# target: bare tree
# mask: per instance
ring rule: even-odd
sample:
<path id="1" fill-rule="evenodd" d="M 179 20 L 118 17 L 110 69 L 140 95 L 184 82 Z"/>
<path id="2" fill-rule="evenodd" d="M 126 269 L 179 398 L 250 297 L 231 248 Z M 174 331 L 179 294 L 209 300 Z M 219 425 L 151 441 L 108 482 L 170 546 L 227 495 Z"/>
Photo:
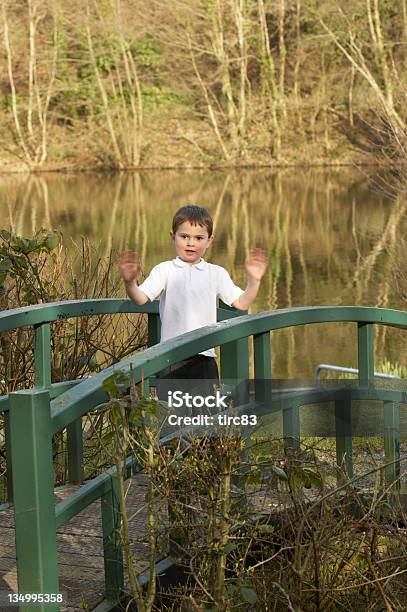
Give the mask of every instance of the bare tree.
<path id="1" fill-rule="evenodd" d="M 185 9 L 188 19 L 188 28 L 187 39 L 189 56 L 197 84 L 205 102 L 207 115 L 225 160 L 236 160 L 245 156 L 248 115 L 248 101 L 250 89 L 248 75 L 248 46 L 247 33 L 249 18 L 249 0 L 215 0 L 209 3 L 198 2 L 197 14 L 192 15 Z"/>
<path id="2" fill-rule="evenodd" d="M 345 27 L 346 34 L 328 23 L 326 19 L 319 17 L 320 23 L 338 49 L 349 62 L 353 70 L 360 75 L 367 82 L 377 101 L 378 107 L 389 122 L 393 130 L 399 134 L 406 129 L 406 121 L 399 111 L 394 100 L 394 87 L 398 79 L 395 71 L 390 69 L 389 62 L 388 44 L 384 43 L 384 35 L 378 0 L 366 0 L 366 25 L 369 29 L 371 39 L 369 47 L 362 41 L 360 31 L 355 28 L 353 23 L 345 14 L 341 6 L 337 5 L 337 17 Z M 372 62 L 369 56 L 369 49 L 373 50 L 374 61 Z"/>
<path id="3" fill-rule="evenodd" d="M 130 48 L 130 44 L 125 32 L 123 8 L 121 0 L 110 0 L 108 4 L 102 7 L 95 1 L 88 0 L 86 16 L 86 30 L 89 54 L 91 64 L 102 101 L 104 112 L 104 118 L 113 151 L 113 165 L 122 168 L 135 167 L 139 165 L 142 151 L 143 107 L 141 87 L 136 61 Z M 106 52 L 106 47 L 110 58 L 104 65 L 101 59 Z"/>
<path id="4" fill-rule="evenodd" d="M 41 167 L 47 158 L 48 148 L 48 139 L 49 107 L 52 95 L 54 91 L 57 71 L 59 26 L 58 5 L 56 1 L 50 0 L 45 3 L 38 0 L 27 0 L 24 14 L 25 20 L 24 26 L 29 48 L 27 60 L 26 73 L 28 80 L 28 89 L 27 96 L 23 96 L 25 88 L 24 84 L 16 82 L 12 40 L 13 34 L 10 30 L 10 23 L 9 16 L 10 12 L 19 8 L 5 0 L 1 4 L 3 28 L 3 38 L 6 55 L 8 77 L 11 95 L 11 110 L 18 149 L 18 153 L 30 169 Z M 41 35 L 46 36 L 51 52 L 46 52 L 46 45 L 42 44 L 38 50 L 39 27 L 45 18 L 51 19 L 52 25 L 50 32 L 48 27 L 41 30 Z"/>

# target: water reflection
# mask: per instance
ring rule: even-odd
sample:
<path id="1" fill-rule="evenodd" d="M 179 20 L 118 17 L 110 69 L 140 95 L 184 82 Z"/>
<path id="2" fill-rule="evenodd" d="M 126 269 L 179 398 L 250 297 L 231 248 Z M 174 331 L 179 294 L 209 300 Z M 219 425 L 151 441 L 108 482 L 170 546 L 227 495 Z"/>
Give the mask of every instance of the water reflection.
<path id="1" fill-rule="evenodd" d="M 270 266 L 253 311 L 305 305 L 364 305 L 404 308 L 394 281 L 394 266 L 403 259 L 402 240 L 406 227 L 406 208 L 404 203 L 372 188 L 371 177 L 344 168 L 337 170 L 232 171 L 228 173 L 201 171 L 157 171 L 109 176 L 96 174 L 75 175 L 3 176 L 0 180 L 0 213 L 3 226 L 28 236 L 41 226 L 61 229 L 67 246 L 84 235 L 103 245 L 104 252 L 129 248 L 138 250 L 148 272 L 155 263 L 174 257 L 169 234 L 171 217 L 175 210 L 186 203 L 198 203 L 210 209 L 215 221 L 215 241 L 207 258 L 226 267 L 238 284 L 245 285 L 243 262 L 251 246 L 262 246 L 269 251 Z M 276 332 L 273 343 L 275 375 L 280 377 L 311 376 L 316 363 L 323 361 L 351 366 L 356 364 L 355 330 L 353 325 L 336 326 L 329 325 Z M 379 359 L 403 362 L 406 356 L 399 331 L 378 329 L 375 341 Z"/>

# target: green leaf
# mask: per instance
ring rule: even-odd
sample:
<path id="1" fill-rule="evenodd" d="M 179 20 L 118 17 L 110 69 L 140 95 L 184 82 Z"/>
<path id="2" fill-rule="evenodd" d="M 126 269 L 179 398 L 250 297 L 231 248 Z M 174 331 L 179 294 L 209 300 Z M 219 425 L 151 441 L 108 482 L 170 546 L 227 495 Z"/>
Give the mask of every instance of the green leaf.
<path id="1" fill-rule="evenodd" d="M 264 533 L 272 533 L 275 531 L 274 526 L 267 524 L 262 524 L 258 526 L 259 531 L 260 531 Z"/>
<path id="2" fill-rule="evenodd" d="M 129 385 L 129 377 L 121 370 L 117 370 L 105 379 L 103 380 L 102 385 L 102 389 L 108 394 L 112 397 L 119 397 L 120 391 L 124 388 Z"/>
<path id="3" fill-rule="evenodd" d="M 285 471 L 281 468 L 277 466 L 273 466 L 272 470 L 277 476 L 280 480 L 288 481 L 288 477 Z"/>
<path id="4" fill-rule="evenodd" d="M 143 420 L 142 415 L 138 412 L 135 411 L 135 412 L 130 415 L 128 420 L 130 421 L 128 422 L 135 426 L 140 426 L 143 424 Z"/>
<path id="5" fill-rule="evenodd" d="M 304 468 L 304 473 L 307 479 L 306 486 L 312 486 L 312 485 L 321 490 L 323 487 L 323 482 L 322 478 L 319 473 L 318 473 L 310 468 Z"/>
<path id="6" fill-rule="evenodd" d="M 30 242 L 28 239 L 18 236 L 13 236 L 11 242 L 11 246 L 15 252 L 20 252 L 25 253 L 29 251 L 30 247 Z"/>
<path id="7" fill-rule="evenodd" d="M 28 264 L 26 259 L 24 256 L 20 255 L 21 256 L 14 256 L 13 259 L 14 263 L 14 267 L 18 267 L 16 265 L 17 263 L 20 268 L 26 269 L 28 268 Z"/>
<path id="8" fill-rule="evenodd" d="M 229 542 L 223 547 L 223 551 L 227 554 L 231 552 L 232 551 L 237 548 L 237 544 Z"/>
<path id="9" fill-rule="evenodd" d="M 49 233 L 46 237 L 43 243 L 44 247 L 48 249 L 48 250 L 52 250 L 56 248 L 58 246 L 59 240 L 59 235 L 56 233 Z"/>
<path id="10" fill-rule="evenodd" d="M 112 422 L 117 426 L 121 426 L 123 423 L 123 419 L 122 412 L 120 406 L 120 404 L 115 402 L 112 406 L 111 409 L 111 413 L 110 411 Z"/>
<path id="11" fill-rule="evenodd" d="M 0 230 L 0 237 L 6 240 L 10 239 L 11 236 L 10 232 L 4 229 L 2 230 Z"/>
<path id="12" fill-rule="evenodd" d="M 256 603 L 257 599 L 257 595 L 255 591 L 253 589 L 246 587 L 240 587 L 240 592 L 244 600 L 249 603 L 252 604 Z"/>
<path id="13" fill-rule="evenodd" d="M 114 432 L 110 431 L 111 432 L 108 432 L 102 436 L 103 443 L 107 445 L 108 444 L 113 441 L 115 435 Z"/>
<path id="14" fill-rule="evenodd" d="M 0 270 L 1 272 L 5 272 L 11 269 L 12 265 L 12 261 L 8 256 L 0 261 Z"/>

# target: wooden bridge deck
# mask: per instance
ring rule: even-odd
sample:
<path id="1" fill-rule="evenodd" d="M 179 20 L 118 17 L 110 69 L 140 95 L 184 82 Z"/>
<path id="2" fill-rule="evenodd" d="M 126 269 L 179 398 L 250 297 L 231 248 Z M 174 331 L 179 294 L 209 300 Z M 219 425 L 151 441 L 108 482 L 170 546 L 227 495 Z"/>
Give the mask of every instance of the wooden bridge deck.
<path id="1" fill-rule="evenodd" d="M 64 612 L 70 612 L 94 609 L 104 598 L 104 571 L 103 544 L 100 499 L 89 506 L 57 531 L 58 556 L 60 580 L 60 592 L 66 593 L 68 605 L 60 609 Z M 130 520 L 129 525 L 133 553 L 137 572 L 141 573 L 148 567 L 147 558 L 146 527 L 147 515 L 145 502 L 146 486 L 146 477 L 140 474 L 125 482 L 129 488 L 127 498 L 127 509 Z M 0 591 L 17 592 L 17 580 L 14 529 L 14 509 L 10 507 L 0 512 Z M 278 493 L 260 492 L 256 499 L 252 498 L 259 512 L 266 513 L 275 512 L 281 500 Z M 356 473 L 363 474 L 372 464 L 381 465 L 385 459 L 382 451 L 366 457 L 366 453 L 360 453 L 354 463 Z M 55 490 L 55 500 L 57 504 L 80 487 L 78 485 L 69 485 Z M 407 501 L 407 473 L 403 464 L 401 478 L 403 506 Z M 373 485 L 374 475 L 370 474 L 369 478 L 362 478 L 358 485 L 370 489 Z M 401 458 L 407 458 L 407 446 L 404 442 L 401 446 Z M 15 612 L 16 608 L 0 606 L 0 612 Z M 163 548 L 167 546 L 167 541 L 163 534 L 162 543 Z M 162 512 L 167 512 L 163 505 Z M 162 557 L 166 555 L 164 549 Z"/>
<path id="2" fill-rule="evenodd" d="M 60 591 L 67 595 L 68 606 L 60 609 L 67 612 L 91 610 L 104 598 L 104 571 L 103 546 L 100 499 L 89 506 L 64 526 L 58 529 L 57 535 L 60 582 Z M 129 516 L 136 515 L 130 522 L 130 534 L 137 572 L 143 572 L 146 568 L 147 545 L 144 541 L 146 530 L 146 517 L 145 498 L 146 488 L 144 476 L 138 475 L 132 479 L 127 498 L 127 505 Z M 0 591 L 17 592 L 17 579 L 14 528 L 14 509 L 10 507 L 0 513 Z M 56 503 L 62 500 L 78 488 L 78 485 L 69 485 L 56 490 L 55 495 Z M 0 612 L 8 610 L 15 612 L 16 608 L 0 606 Z"/>

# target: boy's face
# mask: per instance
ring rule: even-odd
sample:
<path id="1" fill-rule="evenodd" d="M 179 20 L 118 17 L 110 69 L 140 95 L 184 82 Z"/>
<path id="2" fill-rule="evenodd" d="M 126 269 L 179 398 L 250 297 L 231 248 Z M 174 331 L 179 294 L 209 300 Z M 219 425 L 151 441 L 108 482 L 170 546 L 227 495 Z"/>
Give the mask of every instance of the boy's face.
<path id="1" fill-rule="evenodd" d="M 174 242 L 176 253 L 181 259 L 191 265 L 198 263 L 205 253 L 207 249 L 213 240 L 213 235 L 209 238 L 207 228 L 200 225 L 193 225 L 188 221 L 184 221 L 178 228 L 175 234 L 171 233 L 172 238 Z"/>

